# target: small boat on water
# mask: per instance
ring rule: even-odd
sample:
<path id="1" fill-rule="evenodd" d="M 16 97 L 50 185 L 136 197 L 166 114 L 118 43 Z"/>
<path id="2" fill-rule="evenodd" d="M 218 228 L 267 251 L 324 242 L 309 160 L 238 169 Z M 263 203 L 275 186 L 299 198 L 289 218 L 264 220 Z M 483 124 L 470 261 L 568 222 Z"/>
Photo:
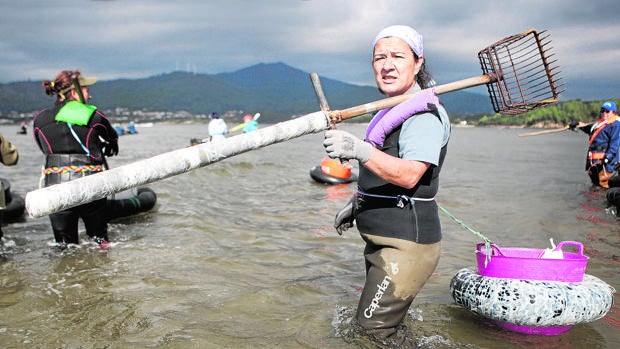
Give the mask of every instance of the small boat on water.
<path id="1" fill-rule="evenodd" d="M 349 162 L 342 163 L 337 159 L 333 159 L 326 157 L 322 160 L 321 164 L 311 168 L 310 173 L 311 178 L 320 183 L 329 185 L 333 185 L 350 183 L 357 180 L 358 176 L 351 172 L 352 168 Z"/>

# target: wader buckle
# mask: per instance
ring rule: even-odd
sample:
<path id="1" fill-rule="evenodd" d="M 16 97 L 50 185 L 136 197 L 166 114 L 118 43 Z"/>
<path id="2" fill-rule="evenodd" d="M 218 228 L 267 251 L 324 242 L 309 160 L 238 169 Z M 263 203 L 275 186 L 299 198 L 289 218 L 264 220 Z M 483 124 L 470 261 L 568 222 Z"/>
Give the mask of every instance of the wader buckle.
<path id="1" fill-rule="evenodd" d="M 397 201 L 396 206 L 402 209 L 403 208 L 409 203 L 413 206 L 414 205 L 414 201 L 413 198 L 409 197 L 406 195 L 399 195 L 397 196 L 396 197 Z"/>

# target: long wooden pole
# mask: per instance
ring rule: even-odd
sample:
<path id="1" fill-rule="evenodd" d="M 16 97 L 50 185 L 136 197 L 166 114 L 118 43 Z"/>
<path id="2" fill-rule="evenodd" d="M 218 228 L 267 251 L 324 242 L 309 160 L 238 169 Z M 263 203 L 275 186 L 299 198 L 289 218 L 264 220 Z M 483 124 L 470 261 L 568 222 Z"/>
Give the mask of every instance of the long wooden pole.
<path id="1" fill-rule="evenodd" d="M 522 133 L 517 136 L 522 137 L 541 135 L 544 134 L 556 133 L 564 131 L 570 129 L 569 125 L 568 127 L 567 125 L 566 127 L 555 129 L 539 131 L 527 133 Z"/>
<path id="2" fill-rule="evenodd" d="M 28 192 L 25 198 L 26 210 L 31 217 L 39 217 L 80 205 L 132 188 L 193 170 L 245 152 L 313 133 L 317 133 L 329 129 L 332 122 L 337 122 L 399 104 L 414 94 L 405 94 L 342 110 L 314 112 L 295 119 L 283 122 L 251 132 L 227 138 L 217 142 L 211 142 L 176 150 L 81 178 Z M 485 84 L 495 79 L 487 74 L 479 77 L 472 78 L 434 87 L 436 95 Z M 326 102 L 323 107 L 328 108 Z"/>
<path id="3" fill-rule="evenodd" d="M 329 111 L 330 118 L 336 122 L 383 109 L 399 104 L 411 97 L 414 93 L 410 93 L 387 98 L 342 110 Z M 494 82 L 498 80 L 497 76 L 491 74 L 487 75 L 485 75 L 474 77 L 436 86 L 434 88 L 437 95 L 477 86 Z"/>

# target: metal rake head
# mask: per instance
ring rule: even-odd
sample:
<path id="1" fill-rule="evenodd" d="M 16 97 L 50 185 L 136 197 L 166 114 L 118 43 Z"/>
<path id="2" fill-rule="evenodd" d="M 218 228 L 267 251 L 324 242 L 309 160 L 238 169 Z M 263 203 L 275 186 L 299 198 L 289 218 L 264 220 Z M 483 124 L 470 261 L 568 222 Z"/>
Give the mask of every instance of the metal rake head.
<path id="1" fill-rule="evenodd" d="M 556 102 L 561 91 L 557 90 L 564 84 L 558 84 L 562 78 L 557 77 L 559 71 L 555 71 L 558 67 L 554 65 L 558 59 L 550 60 L 554 55 L 549 47 L 545 47 L 550 44 L 549 35 L 541 37 L 546 31 L 538 32 L 530 30 L 523 33 L 507 37 L 480 51 L 478 55 L 483 73 L 495 77 L 492 82 L 487 84 L 488 91 L 495 111 L 504 114 L 519 114 L 550 103 Z"/>

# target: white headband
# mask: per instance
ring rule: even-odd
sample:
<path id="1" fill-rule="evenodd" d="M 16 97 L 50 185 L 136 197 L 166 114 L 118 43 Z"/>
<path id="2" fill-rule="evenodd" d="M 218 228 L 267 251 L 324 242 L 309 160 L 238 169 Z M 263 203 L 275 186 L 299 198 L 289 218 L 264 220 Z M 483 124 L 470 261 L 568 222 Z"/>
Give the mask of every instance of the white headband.
<path id="1" fill-rule="evenodd" d="M 396 37 L 401 39 L 407 43 L 416 54 L 419 58 L 423 56 L 423 37 L 416 31 L 412 28 L 408 26 L 402 25 L 394 25 L 385 28 L 378 33 L 373 43 L 373 50 L 378 40 L 383 38 L 390 37 Z"/>

